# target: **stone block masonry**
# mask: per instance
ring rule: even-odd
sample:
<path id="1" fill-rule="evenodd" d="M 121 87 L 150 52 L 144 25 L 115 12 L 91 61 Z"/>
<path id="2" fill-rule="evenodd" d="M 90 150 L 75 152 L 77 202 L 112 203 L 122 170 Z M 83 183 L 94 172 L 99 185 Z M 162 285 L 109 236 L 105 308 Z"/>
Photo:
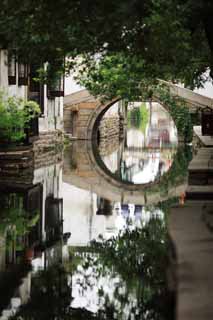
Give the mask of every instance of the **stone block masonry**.
<path id="1" fill-rule="evenodd" d="M 99 129 L 100 135 L 100 139 L 107 138 L 105 137 L 119 136 L 122 134 L 123 130 L 123 121 L 118 117 L 120 116 L 115 116 L 113 117 L 109 117 L 103 118 L 100 122 Z"/>
<path id="2" fill-rule="evenodd" d="M 115 151 L 118 150 L 120 143 L 120 139 L 119 135 L 115 135 L 117 136 L 109 136 L 100 139 L 99 148 L 98 147 L 100 155 L 101 156 L 107 156 L 111 154 Z"/>
<path id="3" fill-rule="evenodd" d="M 107 117 L 102 119 L 100 123 L 99 130 L 99 139 L 100 137 L 99 149 L 100 155 L 103 156 L 109 155 L 115 151 L 119 148 L 120 142 L 122 140 L 124 131 L 124 123 L 123 118 L 122 118 L 118 116 L 113 116 L 115 117 Z"/>
<path id="4" fill-rule="evenodd" d="M 16 148 L 12 149 L 4 150 L 0 150 L 0 171 L 1 177 L 13 175 L 18 173 L 22 176 L 31 175 L 33 170 L 38 168 L 47 166 L 57 162 L 62 159 L 63 139 L 63 135 L 61 131 L 54 131 L 52 132 L 44 133 L 40 134 L 39 138 L 31 145 L 27 146 L 20 146 Z"/>
<path id="5" fill-rule="evenodd" d="M 33 144 L 34 160 L 34 168 L 36 169 L 47 166 L 62 160 L 63 140 L 63 133 L 60 131 L 51 131 L 53 132 L 49 132 L 40 134 L 39 139 Z"/>

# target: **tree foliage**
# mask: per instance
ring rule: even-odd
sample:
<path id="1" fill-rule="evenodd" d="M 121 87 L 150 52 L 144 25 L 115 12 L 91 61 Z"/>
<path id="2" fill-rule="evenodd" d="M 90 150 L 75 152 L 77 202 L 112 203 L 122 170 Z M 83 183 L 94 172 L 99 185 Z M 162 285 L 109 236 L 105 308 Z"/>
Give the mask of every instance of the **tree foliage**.
<path id="1" fill-rule="evenodd" d="M 145 104 L 143 102 L 140 106 L 140 107 L 133 108 L 132 110 L 129 110 L 127 115 L 128 121 L 128 127 L 131 128 L 136 128 L 140 130 L 141 130 L 144 134 L 149 120 L 149 112 L 147 109 Z"/>
<path id="2" fill-rule="evenodd" d="M 168 195 L 170 189 L 176 186 L 183 184 L 187 181 L 188 169 L 189 162 L 190 162 L 192 158 L 192 154 L 191 147 L 187 145 L 186 145 L 179 147 L 174 157 L 170 170 L 165 173 L 159 180 L 158 183 L 155 183 L 150 186 L 147 186 L 146 191 L 147 196 L 152 193 L 159 192 L 163 196 Z"/>
<path id="3" fill-rule="evenodd" d="M 133 1 L 125 0 L 120 1 L 108 0 L 99 1 L 88 0 L 74 1 L 60 0 L 55 2 L 50 0 L 3 0 L 1 4 L 0 19 L 0 40 L 2 47 L 11 48 L 17 48 L 18 54 L 26 59 L 43 62 L 49 60 L 53 60 L 66 56 L 74 58 L 82 54 L 100 54 L 123 53 L 127 57 L 137 57 L 146 67 L 151 77 L 156 77 L 183 81 L 188 85 L 198 85 L 204 81 L 203 74 L 212 64 L 213 41 L 212 22 L 213 5 L 211 0 L 200 0 L 196 1 L 188 0 L 137 0 Z M 74 66 L 70 60 L 69 67 Z"/>
<path id="4" fill-rule="evenodd" d="M 193 134 L 193 128 L 191 116 L 188 108 L 184 100 L 181 98 L 177 96 L 172 96 L 170 93 L 168 88 L 167 88 L 163 85 L 159 85 L 154 88 L 154 90 L 153 94 L 158 98 L 160 102 L 166 109 L 170 114 L 174 121 L 178 132 L 179 137 L 183 137 L 185 142 L 191 142 Z"/>

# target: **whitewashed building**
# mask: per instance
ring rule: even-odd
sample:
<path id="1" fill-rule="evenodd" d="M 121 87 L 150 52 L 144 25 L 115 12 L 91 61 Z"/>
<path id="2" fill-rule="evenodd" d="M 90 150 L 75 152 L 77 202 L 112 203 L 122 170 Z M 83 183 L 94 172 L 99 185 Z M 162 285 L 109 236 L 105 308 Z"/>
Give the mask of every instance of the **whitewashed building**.
<path id="1" fill-rule="evenodd" d="M 50 88 L 46 85 L 34 80 L 36 76 L 35 72 L 38 66 L 32 64 L 30 65 L 24 64 L 19 62 L 17 57 L 14 53 L 10 53 L 6 50 L 0 49 L 0 89 L 10 96 L 16 96 L 24 99 L 37 101 L 36 102 L 40 105 L 41 113 L 38 120 L 38 128 L 39 134 L 47 132 L 52 132 L 63 129 L 63 107 L 64 85 L 64 79 L 58 79 L 57 86 Z"/>

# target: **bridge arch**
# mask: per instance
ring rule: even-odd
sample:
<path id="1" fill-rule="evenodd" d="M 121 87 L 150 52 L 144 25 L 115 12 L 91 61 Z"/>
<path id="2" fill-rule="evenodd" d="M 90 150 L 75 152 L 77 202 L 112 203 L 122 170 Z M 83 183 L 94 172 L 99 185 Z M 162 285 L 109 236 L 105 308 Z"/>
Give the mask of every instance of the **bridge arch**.
<path id="1" fill-rule="evenodd" d="M 101 119 L 107 110 L 108 110 L 117 102 L 121 100 L 121 98 L 115 98 L 105 103 L 102 103 L 100 102 L 95 109 L 90 115 L 87 125 L 87 135 L 89 140 L 95 139 L 94 138 L 95 132 L 96 132 L 98 125 Z"/>
<path id="2" fill-rule="evenodd" d="M 161 177 L 157 180 L 148 183 L 142 184 L 135 184 L 128 182 L 122 182 L 117 179 L 106 167 L 101 159 L 100 155 L 97 151 L 98 147 L 97 132 L 100 121 L 107 110 L 117 102 L 121 100 L 120 98 L 116 98 L 112 100 L 105 103 L 98 104 L 96 108 L 91 114 L 87 124 L 87 134 L 88 138 L 87 145 L 87 150 L 92 166 L 99 176 L 116 188 L 122 190 L 123 194 L 127 194 L 132 198 L 142 196 L 146 199 L 147 197 L 146 192 L 156 185 L 160 183 Z M 155 97 L 151 102 L 156 102 L 160 104 L 165 110 L 169 112 L 168 108 L 163 104 L 159 98 Z M 119 193 L 119 191 L 116 192 Z M 145 202 L 145 200 L 142 201 Z"/>
<path id="3" fill-rule="evenodd" d="M 83 114 L 84 117 L 81 121 L 82 125 L 81 129 L 84 130 L 83 138 L 82 139 L 87 141 L 86 145 L 87 153 L 86 157 L 89 158 L 89 166 L 93 175 L 94 181 L 93 188 L 97 188 L 97 194 L 99 191 L 99 187 L 98 187 L 100 180 L 104 181 L 102 189 L 110 192 L 110 188 L 113 186 L 115 195 L 116 193 L 121 199 L 126 198 L 139 201 L 139 198 L 144 199 L 143 202 L 146 202 L 148 192 L 146 191 L 154 186 L 160 182 L 156 181 L 144 184 L 139 184 L 135 185 L 131 183 L 124 183 L 118 180 L 104 167 L 99 155 L 95 153 L 95 149 L 97 149 L 97 143 L 96 134 L 99 123 L 104 114 L 110 107 L 121 99 L 117 98 L 111 100 L 104 103 L 96 98 L 89 96 L 88 92 L 83 98 L 79 97 L 79 100 L 75 99 L 73 105 L 75 105 L 78 100 L 79 112 L 83 109 L 86 111 L 87 117 Z M 161 98 L 155 97 L 152 102 L 157 102 L 161 104 L 165 109 L 165 110 L 170 111 L 165 102 L 162 103 Z M 80 103 L 84 102 L 84 107 L 82 104 L 82 109 L 80 109 Z"/>

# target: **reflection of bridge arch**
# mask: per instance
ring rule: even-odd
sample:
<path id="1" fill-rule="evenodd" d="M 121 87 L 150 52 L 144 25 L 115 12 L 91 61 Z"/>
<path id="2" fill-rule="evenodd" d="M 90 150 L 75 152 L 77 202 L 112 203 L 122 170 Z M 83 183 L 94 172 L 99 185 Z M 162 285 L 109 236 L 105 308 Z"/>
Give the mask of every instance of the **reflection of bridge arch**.
<path id="1" fill-rule="evenodd" d="M 151 186 L 156 186 L 156 182 L 145 185 L 136 185 L 123 183 L 108 175 L 98 164 L 93 152 L 91 140 L 87 142 L 83 141 L 78 141 L 72 145 L 73 150 L 67 150 L 65 154 L 63 176 L 63 181 L 80 188 L 91 191 L 104 198 L 117 202 L 137 204 L 154 204 L 172 197 L 178 197 L 181 193 L 185 191 L 186 187 L 185 183 L 180 184 L 177 186 L 172 187 L 168 190 L 168 194 L 162 196 L 160 189 L 156 191 L 151 191 Z M 75 155 L 75 166 L 74 168 L 70 162 L 70 154 Z"/>

